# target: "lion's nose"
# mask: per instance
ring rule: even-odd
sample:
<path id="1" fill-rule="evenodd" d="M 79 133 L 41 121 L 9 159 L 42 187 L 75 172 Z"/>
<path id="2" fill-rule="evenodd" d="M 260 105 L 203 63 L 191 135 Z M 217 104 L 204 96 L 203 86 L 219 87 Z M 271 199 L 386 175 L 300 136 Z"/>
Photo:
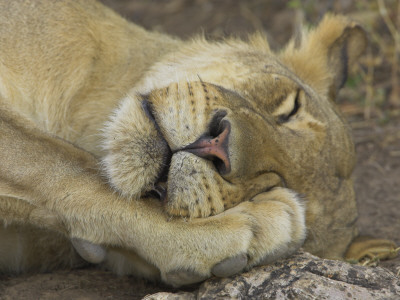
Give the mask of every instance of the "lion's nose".
<path id="1" fill-rule="evenodd" d="M 214 162 L 216 167 L 221 174 L 226 174 L 230 172 L 231 166 L 229 156 L 229 138 L 231 127 L 229 121 L 225 120 L 220 123 L 220 131 L 216 137 L 210 136 L 204 136 L 199 138 L 198 140 L 182 149 L 182 151 L 186 151 L 196 155 L 200 157 L 208 159 Z"/>

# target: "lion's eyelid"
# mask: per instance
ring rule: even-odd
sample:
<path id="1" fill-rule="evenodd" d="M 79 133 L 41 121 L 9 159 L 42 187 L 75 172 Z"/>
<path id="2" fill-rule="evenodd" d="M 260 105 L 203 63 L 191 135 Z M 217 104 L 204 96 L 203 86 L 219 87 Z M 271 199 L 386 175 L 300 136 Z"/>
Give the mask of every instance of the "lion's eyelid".
<path id="1" fill-rule="evenodd" d="M 290 118 L 297 114 L 301 106 L 300 99 L 300 89 L 297 89 L 295 94 L 293 93 L 289 94 L 289 96 L 285 99 L 283 103 L 278 109 L 276 113 L 278 122 L 280 123 L 284 123 L 290 120 Z M 290 104 L 290 109 L 289 107 Z"/>

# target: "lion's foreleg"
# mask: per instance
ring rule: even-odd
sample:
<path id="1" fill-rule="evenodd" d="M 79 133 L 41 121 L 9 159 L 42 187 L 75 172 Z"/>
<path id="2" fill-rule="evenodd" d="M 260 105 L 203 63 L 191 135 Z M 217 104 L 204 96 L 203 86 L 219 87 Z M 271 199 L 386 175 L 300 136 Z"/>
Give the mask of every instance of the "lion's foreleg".
<path id="1" fill-rule="evenodd" d="M 45 220 L 47 215 L 53 216 L 60 222 L 65 222 L 67 234 L 87 239 L 106 243 L 110 225 L 116 223 L 109 219 L 116 216 L 119 206 L 112 200 L 118 199 L 97 174 L 96 167 L 97 162 L 92 155 L 64 141 L 51 136 L 39 130 L 35 125 L 0 104 L 0 196 L 7 197 L 1 203 L 4 219 L 14 218 L 10 221 L 26 220 L 26 222 L 35 222 L 35 218 Z M 110 243 L 119 243 L 120 239 L 111 237 Z M 124 201 L 119 201 L 125 211 L 128 204 Z"/>
<path id="2" fill-rule="evenodd" d="M 8 197 L 0 197 L 0 219 L 2 223 L 6 226 L 11 225 L 32 225 L 40 228 L 44 228 L 52 230 L 62 234 L 66 234 L 66 230 L 62 223 L 56 214 L 49 211 L 45 209 L 32 205 L 25 201 L 16 198 Z"/>
<path id="3" fill-rule="evenodd" d="M 304 213 L 298 197 L 287 189 L 276 189 L 256 196 L 252 202 L 244 202 L 233 208 L 211 218 L 187 220 L 173 219 L 169 220 L 163 210 L 162 204 L 154 199 L 144 199 L 133 201 L 119 198 L 98 175 L 96 170 L 96 160 L 88 153 L 66 142 L 44 133 L 6 109 L 2 109 L 0 105 L 0 195 L 25 200 L 34 207 L 54 215 L 66 229 L 67 236 L 77 238 L 93 243 L 133 249 L 142 257 L 160 269 L 163 280 L 175 285 L 197 282 L 208 277 L 213 273 L 220 276 L 229 276 L 247 267 L 278 257 L 288 255 L 300 246 L 304 238 Z M 11 204 L 14 212 L 19 212 L 19 208 Z"/>

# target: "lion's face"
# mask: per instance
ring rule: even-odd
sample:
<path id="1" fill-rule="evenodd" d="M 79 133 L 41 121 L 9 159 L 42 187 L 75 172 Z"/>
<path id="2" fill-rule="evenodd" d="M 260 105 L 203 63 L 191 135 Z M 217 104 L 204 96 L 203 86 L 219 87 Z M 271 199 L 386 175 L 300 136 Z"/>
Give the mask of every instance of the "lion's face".
<path id="1" fill-rule="evenodd" d="M 278 186 L 288 187 L 310 198 L 319 197 L 319 191 L 334 193 L 335 178 L 348 178 L 353 167 L 354 157 L 353 146 L 348 131 L 330 98 L 331 88 L 315 85 L 305 75 L 302 79 L 297 71 L 293 56 L 275 56 L 268 52 L 263 53 L 253 48 L 243 57 L 241 47 L 232 58 L 233 49 L 229 46 L 230 58 L 221 57 L 219 66 L 213 63 L 196 66 L 194 72 L 188 67 L 179 79 L 160 80 L 158 86 L 143 94 L 134 92 L 124 100 L 106 129 L 106 141 L 105 148 L 108 153 L 104 160 L 105 169 L 112 185 L 124 195 L 135 197 L 147 195 L 161 198 L 169 214 L 179 216 L 203 217 L 219 213 L 243 201 L 250 200 L 256 195 Z M 202 58 L 194 61 L 206 60 L 207 54 L 202 53 Z M 229 72 L 224 73 L 220 65 L 225 65 Z M 183 61 L 179 67 L 189 64 Z M 170 73 L 179 72 L 178 68 Z"/>
<path id="2" fill-rule="evenodd" d="M 242 201 L 249 200 L 258 194 L 277 186 L 285 186 L 305 190 L 301 185 L 317 176 L 321 163 L 336 165 L 323 149 L 331 147 L 332 139 L 328 139 L 328 121 L 331 129 L 344 128 L 340 119 L 326 116 L 333 113 L 328 102 L 317 98 L 314 92 L 286 75 L 279 74 L 266 68 L 262 78 L 263 86 L 254 85 L 253 90 L 244 97 L 237 92 L 212 84 L 200 81 L 172 83 L 165 88 L 154 90 L 147 95 L 129 99 L 121 111 L 118 119 L 114 120 L 115 131 L 110 149 L 115 155 L 108 157 L 118 160 L 113 162 L 117 167 L 110 177 L 115 180 L 117 189 L 131 196 L 142 195 L 153 190 L 158 193 L 170 214 L 183 216 L 202 217 L 218 213 Z M 316 107 L 318 102 L 323 102 L 327 107 L 323 109 Z M 343 145 L 343 141 L 334 141 Z M 127 122 L 123 125 L 117 122 Z"/>

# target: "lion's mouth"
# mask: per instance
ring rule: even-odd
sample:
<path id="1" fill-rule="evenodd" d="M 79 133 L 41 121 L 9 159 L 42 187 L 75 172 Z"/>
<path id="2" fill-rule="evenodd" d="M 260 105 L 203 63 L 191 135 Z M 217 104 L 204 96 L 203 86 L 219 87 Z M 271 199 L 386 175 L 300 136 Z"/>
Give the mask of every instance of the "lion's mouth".
<path id="1" fill-rule="evenodd" d="M 196 141 L 188 145 L 173 151 L 164 136 L 154 114 L 151 102 L 144 98 L 142 105 L 144 112 L 154 125 L 158 133 L 158 137 L 162 142 L 158 144 L 164 145 L 162 151 L 164 152 L 162 166 L 154 182 L 154 188 L 151 190 L 151 194 L 156 196 L 165 203 L 167 200 L 167 189 L 168 175 L 171 164 L 172 156 L 181 151 L 188 152 L 202 158 L 212 161 L 214 165 L 216 172 L 220 174 L 226 174 L 230 172 L 231 168 L 228 145 L 231 131 L 231 126 L 229 121 L 223 119 L 226 115 L 226 111 L 217 111 L 212 118 L 208 128 L 209 132 L 200 136 Z"/>
<path id="2" fill-rule="evenodd" d="M 154 125 L 158 133 L 159 137 L 163 142 L 164 148 L 163 150 L 165 153 L 163 157 L 162 167 L 159 172 L 155 180 L 153 189 L 146 194 L 149 196 L 160 199 L 163 203 L 167 202 L 167 187 L 168 175 L 171 163 L 172 153 L 171 149 L 167 141 L 163 135 L 159 125 L 156 120 L 154 116 L 153 109 L 150 102 L 146 99 L 142 101 L 142 108 L 146 115 L 151 121 Z"/>

